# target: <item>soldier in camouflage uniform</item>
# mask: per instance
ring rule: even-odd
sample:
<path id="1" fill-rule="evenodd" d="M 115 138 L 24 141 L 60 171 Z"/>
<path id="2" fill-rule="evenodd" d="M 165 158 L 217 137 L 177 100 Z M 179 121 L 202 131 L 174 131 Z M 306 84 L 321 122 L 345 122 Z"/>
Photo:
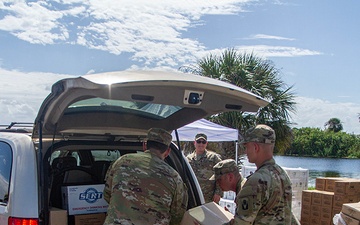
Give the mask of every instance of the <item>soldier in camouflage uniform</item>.
<path id="1" fill-rule="evenodd" d="M 179 225 L 187 208 L 188 197 L 187 189 L 180 176 L 175 170 L 164 161 L 171 151 L 169 147 L 172 139 L 171 133 L 159 128 L 153 128 L 148 131 L 146 146 L 147 150 L 144 152 L 124 155 L 115 161 L 108 172 L 104 192 L 104 199 L 109 202 L 107 214 L 104 225 L 120 224 L 125 225 Z"/>
<path id="2" fill-rule="evenodd" d="M 235 160 L 231 159 L 225 159 L 216 164 L 213 168 L 214 168 L 214 175 L 209 179 L 211 180 L 215 180 L 223 191 L 233 191 L 238 195 L 243 186 L 246 181 L 247 180 L 240 175 L 238 166 L 236 164 Z"/>
<path id="3" fill-rule="evenodd" d="M 198 133 L 195 137 L 194 145 L 195 147 L 195 151 L 187 156 L 188 161 L 192 167 L 202 190 L 204 197 L 206 203 L 214 201 L 214 202 L 218 203 L 223 193 L 220 188 L 216 183 L 215 180 L 208 180 L 214 173 L 213 166 L 221 160 L 221 156 L 214 152 L 210 151 L 206 149 L 207 143 L 207 135 L 202 133 Z"/>
<path id="4" fill-rule="evenodd" d="M 275 132 L 271 127 L 264 125 L 258 125 L 248 130 L 245 134 L 243 143 L 245 147 L 249 162 L 253 163 L 257 166 L 257 170 L 253 174 L 248 177 L 246 182 L 237 197 L 236 202 L 237 205 L 235 217 L 228 224 L 234 225 L 251 224 L 282 225 L 288 225 L 292 224 L 292 191 L 290 179 L 284 170 L 280 166 L 276 164 L 273 158 L 273 151 L 275 143 Z"/>

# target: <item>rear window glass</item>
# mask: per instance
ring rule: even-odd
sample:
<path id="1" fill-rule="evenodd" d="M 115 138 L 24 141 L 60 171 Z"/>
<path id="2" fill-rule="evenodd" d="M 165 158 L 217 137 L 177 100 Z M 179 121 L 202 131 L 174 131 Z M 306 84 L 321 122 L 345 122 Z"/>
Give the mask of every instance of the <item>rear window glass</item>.
<path id="1" fill-rule="evenodd" d="M 108 161 L 114 161 L 120 157 L 120 151 L 116 150 L 110 150 L 106 151 L 100 150 L 92 150 L 92 155 L 94 159 L 94 161 L 103 161 L 101 160 Z"/>
<path id="2" fill-rule="evenodd" d="M 156 119 L 160 119 L 167 118 L 178 111 L 183 107 L 168 105 L 158 104 L 139 102 L 128 101 L 114 100 L 99 98 L 92 98 L 90 99 L 82 100 L 74 103 L 70 105 L 66 111 L 67 113 L 74 112 L 82 112 L 86 111 L 91 112 L 97 111 L 98 112 L 104 111 L 109 112 L 109 111 L 114 112 L 135 114 Z"/>
<path id="3" fill-rule="evenodd" d="M 0 202 L 7 202 L 8 198 L 8 194 L 10 179 L 12 163 L 12 153 L 11 149 L 9 145 L 3 142 L 0 142 Z"/>

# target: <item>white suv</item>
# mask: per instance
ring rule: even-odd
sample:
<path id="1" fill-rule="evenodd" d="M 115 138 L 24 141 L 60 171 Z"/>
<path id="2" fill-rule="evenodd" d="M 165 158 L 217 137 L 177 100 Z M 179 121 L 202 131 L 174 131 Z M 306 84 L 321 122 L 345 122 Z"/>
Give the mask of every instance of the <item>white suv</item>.
<path id="1" fill-rule="evenodd" d="M 158 127 L 171 131 L 204 117 L 227 111 L 241 111 L 256 112 L 259 108 L 269 103 L 258 96 L 231 84 L 200 76 L 174 72 L 142 71 L 124 71 L 89 75 L 59 81 L 53 85 L 51 93 L 44 101 L 34 122 L 32 135 L 15 132 L 0 132 L 0 224 L 49 224 L 49 213 L 52 207 L 62 208 L 61 186 L 103 184 L 106 171 L 112 161 L 125 153 L 142 151 L 142 143 L 149 128 Z M 171 154 L 165 161 L 177 170 L 188 187 L 189 196 L 188 209 L 203 204 L 202 192 L 192 170 L 178 146 L 173 142 Z M 70 225 L 72 220 L 70 215 L 68 220 Z"/>

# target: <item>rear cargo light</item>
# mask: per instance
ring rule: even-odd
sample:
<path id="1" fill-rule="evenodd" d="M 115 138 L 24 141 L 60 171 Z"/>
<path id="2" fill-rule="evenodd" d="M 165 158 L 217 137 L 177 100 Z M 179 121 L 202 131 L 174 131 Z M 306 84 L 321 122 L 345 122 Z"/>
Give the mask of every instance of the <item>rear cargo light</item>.
<path id="1" fill-rule="evenodd" d="M 37 225 L 39 224 L 39 220 L 36 218 L 23 218 L 9 217 L 8 221 L 8 225 Z"/>

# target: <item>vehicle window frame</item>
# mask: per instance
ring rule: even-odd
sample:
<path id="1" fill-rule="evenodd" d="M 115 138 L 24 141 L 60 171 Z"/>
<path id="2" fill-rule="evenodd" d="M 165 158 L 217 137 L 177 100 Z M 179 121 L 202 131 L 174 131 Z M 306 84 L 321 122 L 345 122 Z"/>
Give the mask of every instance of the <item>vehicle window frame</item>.
<path id="1" fill-rule="evenodd" d="M 10 145 L 4 141 L 0 141 L 0 191 L 1 191 L 5 191 L 3 197 L 1 192 L 0 193 L 0 203 L 2 204 L 6 204 L 7 206 L 8 201 L 11 179 L 13 159 L 13 151 Z M 6 173 L 8 174 L 4 174 L 2 171 L 2 164 L 7 162 L 3 160 L 6 160 L 10 162 L 10 163 L 9 167 L 3 167 L 6 168 Z M 7 184 L 7 188 L 6 186 L 2 187 L 3 184 Z M 7 175 L 7 177 L 6 177 L 2 175 Z M 8 152 L 5 156 L 6 151 Z"/>

